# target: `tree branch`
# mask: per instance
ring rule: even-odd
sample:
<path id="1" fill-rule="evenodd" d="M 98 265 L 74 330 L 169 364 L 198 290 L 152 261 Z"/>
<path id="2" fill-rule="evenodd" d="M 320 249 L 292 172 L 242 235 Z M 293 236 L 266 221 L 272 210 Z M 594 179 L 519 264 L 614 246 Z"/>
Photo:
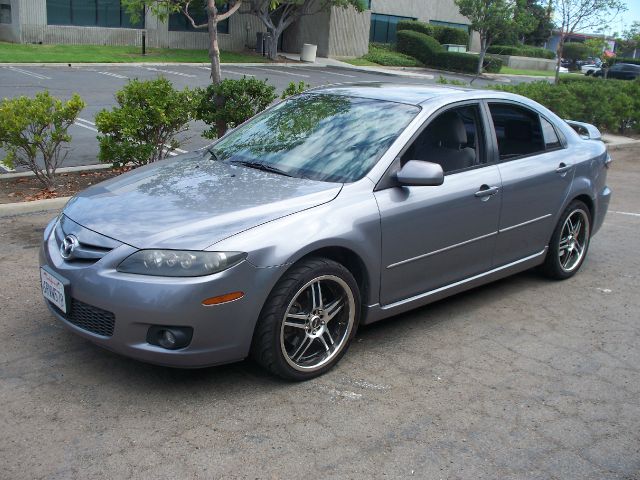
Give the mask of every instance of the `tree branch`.
<path id="1" fill-rule="evenodd" d="M 183 12 L 191 24 L 194 29 L 202 29 L 208 27 L 208 23 L 197 25 L 194 20 L 189 13 L 188 9 L 191 2 L 192 1 L 187 1 L 184 7 Z"/>

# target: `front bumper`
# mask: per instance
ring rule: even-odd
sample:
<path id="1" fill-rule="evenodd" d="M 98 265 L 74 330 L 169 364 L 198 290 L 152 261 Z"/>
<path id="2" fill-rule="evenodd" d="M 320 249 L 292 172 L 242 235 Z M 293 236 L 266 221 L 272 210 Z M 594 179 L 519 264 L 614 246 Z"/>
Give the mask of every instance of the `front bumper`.
<path id="1" fill-rule="evenodd" d="M 46 231 L 40 254 L 40 265 L 45 265 L 70 282 L 70 298 L 114 314 L 115 322 L 112 336 L 100 335 L 74 325 L 58 309 L 47 302 L 50 310 L 69 330 L 111 351 L 149 363 L 177 367 L 201 367 L 237 361 L 245 358 L 248 354 L 255 325 L 263 305 L 280 274 L 280 268 L 258 268 L 245 261 L 225 271 L 205 277 L 179 278 L 157 277 L 121 273 L 116 271 L 117 264 L 137 249 L 124 244 L 119 246 L 94 263 L 65 261 L 60 255 L 58 243 L 51 224 Z M 151 325 L 193 327 L 193 338 L 187 347 L 176 350 L 169 350 L 146 342 L 147 333 Z M 202 301 L 207 298 L 241 290 L 245 295 L 239 300 L 212 306 L 203 306 Z"/>

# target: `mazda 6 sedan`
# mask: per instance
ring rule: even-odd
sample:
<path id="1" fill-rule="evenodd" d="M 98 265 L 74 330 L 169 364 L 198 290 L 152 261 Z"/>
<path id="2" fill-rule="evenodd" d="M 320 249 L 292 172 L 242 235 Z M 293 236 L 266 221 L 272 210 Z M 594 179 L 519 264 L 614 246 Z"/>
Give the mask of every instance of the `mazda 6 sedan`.
<path id="1" fill-rule="evenodd" d="M 535 266 L 554 279 L 567 279 L 579 270 L 587 255 L 590 239 L 603 223 L 611 193 L 605 182 L 610 158 L 595 126 L 563 120 L 539 104 L 509 93 L 439 87 L 383 84 L 353 84 L 314 89 L 273 106 L 200 151 L 151 164 L 92 187 L 72 198 L 59 216 L 46 227 L 40 256 L 42 292 L 51 311 L 70 330 L 109 350 L 147 362 L 174 367 L 201 367 L 237 361 L 250 356 L 272 373 L 293 380 L 306 380 L 330 370 L 344 354 L 359 325 L 368 324 Z"/>

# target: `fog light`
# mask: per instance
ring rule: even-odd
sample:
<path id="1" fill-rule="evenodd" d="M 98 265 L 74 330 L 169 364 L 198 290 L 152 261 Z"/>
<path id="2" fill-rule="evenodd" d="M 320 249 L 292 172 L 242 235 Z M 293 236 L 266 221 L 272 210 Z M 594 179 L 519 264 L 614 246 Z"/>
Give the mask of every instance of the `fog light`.
<path id="1" fill-rule="evenodd" d="M 147 336 L 147 342 L 153 345 L 157 345 L 165 349 L 174 350 L 186 347 L 191 341 L 193 334 L 193 327 L 155 326 L 151 326 L 148 331 Z"/>
<path id="2" fill-rule="evenodd" d="M 160 335 L 159 342 L 160 346 L 170 349 L 175 348 L 176 342 L 176 338 L 174 334 L 169 330 L 162 330 Z"/>

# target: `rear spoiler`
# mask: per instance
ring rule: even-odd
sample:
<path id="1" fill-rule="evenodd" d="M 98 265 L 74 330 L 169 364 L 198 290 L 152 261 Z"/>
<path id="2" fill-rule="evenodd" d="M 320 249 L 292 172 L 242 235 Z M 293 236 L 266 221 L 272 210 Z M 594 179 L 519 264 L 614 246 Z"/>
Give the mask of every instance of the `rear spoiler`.
<path id="1" fill-rule="evenodd" d="M 570 120 L 565 120 L 565 122 L 575 130 L 583 139 L 592 140 L 602 140 L 602 136 L 600 132 L 596 127 L 592 125 L 587 123 Z"/>

